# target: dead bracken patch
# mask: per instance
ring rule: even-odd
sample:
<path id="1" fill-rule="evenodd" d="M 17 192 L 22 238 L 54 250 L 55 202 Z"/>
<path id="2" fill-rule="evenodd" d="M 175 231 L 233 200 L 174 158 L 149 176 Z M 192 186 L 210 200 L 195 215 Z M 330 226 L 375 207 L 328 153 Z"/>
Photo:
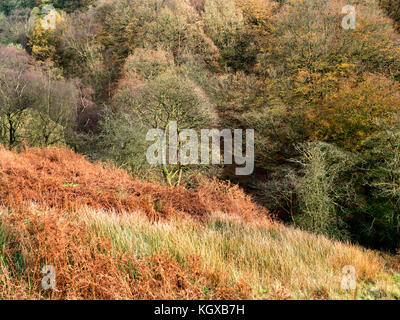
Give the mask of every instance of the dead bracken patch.
<path id="1" fill-rule="evenodd" d="M 7 239 L 1 250 L 2 258 L 0 277 L 0 298 L 5 299 L 151 299 L 237 299 L 250 298 L 251 289 L 244 282 L 230 287 L 223 283 L 218 275 L 211 272 L 202 271 L 200 267 L 200 256 L 187 257 L 191 264 L 185 269 L 174 258 L 166 254 L 160 254 L 139 258 L 134 255 L 114 250 L 108 240 L 99 237 L 91 230 L 76 222 L 61 218 L 59 213 L 52 211 L 41 214 L 33 210 L 24 213 L 12 212 L 5 213 L 0 217 L 1 235 L 0 241 Z M 46 291 L 41 288 L 42 268 L 46 265 L 54 266 L 56 273 L 56 290 Z"/>
<path id="2" fill-rule="evenodd" d="M 133 178 L 125 171 L 102 163 L 91 163 L 84 156 L 79 155 L 68 149 L 58 148 L 39 149 L 35 148 L 28 148 L 21 153 L 12 152 L 5 149 L 0 149 L 0 203 L 7 206 L 23 205 L 28 202 L 34 202 L 46 208 L 54 208 L 69 211 L 74 211 L 86 206 L 96 209 L 112 210 L 118 212 L 134 212 L 140 210 L 146 213 L 149 217 L 154 218 L 187 215 L 200 218 L 216 212 L 239 215 L 248 221 L 260 216 L 265 216 L 266 212 L 251 201 L 250 197 L 237 187 L 215 180 L 210 180 L 203 178 L 198 187 L 190 190 L 183 187 L 172 188 L 164 185 L 140 181 Z"/>

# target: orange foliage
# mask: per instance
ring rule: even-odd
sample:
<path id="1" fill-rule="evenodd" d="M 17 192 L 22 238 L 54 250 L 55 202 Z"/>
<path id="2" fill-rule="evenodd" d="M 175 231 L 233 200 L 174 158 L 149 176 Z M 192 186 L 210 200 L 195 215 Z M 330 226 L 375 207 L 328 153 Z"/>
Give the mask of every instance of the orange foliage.
<path id="1" fill-rule="evenodd" d="M 246 219 L 254 219 L 261 212 L 240 189 L 215 181 L 203 180 L 196 189 L 174 188 L 136 180 L 122 170 L 99 163 L 91 163 L 82 156 L 67 149 L 56 148 L 40 149 L 28 148 L 20 154 L 0 148 L 0 205 L 9 207 L 8 213 L 0 210 L 0 239 L 3 243 L 0 250 L 3 259 L 0 265 L 0 283 L 7 284 L 0 293 L 0 297 L 7 299 L 202 299 L 251 299 L 251 288 L 243 281 L 228 287 L 224 275 L 204 270 L 199 256 L 188 256 L 184 266 L 168 254 L 139 257 L 132 253 L 113 247 L 109 239 L 102 238 L 82 222 L 71 218 L 67 211 L 72 212 L 72 217 L 79 213 L 79 209 L 87 206 L 119 212 L 125 211 L 134 213 L 139 210 L 144 212 L 152 219 L 182 215 L 201 218 L 218 211 L 228 214 L 236 213 Z M 42 268 L 46 265 L 54 266 L 56 273 L 56 290 L 46 291 L 41 288 Z"/>
<path id="2" fill-rule="evenodd" d="M 7 267 L 7 272 L 0 273 L 0 282 L 7 283 L 7 288 L 3 288 L 1 293 L 4 299 L 131 299 L 139 300 L 150 299 L 202 299 L 206 298 L 219 299 L 243 299 L 251 297 L 249 287 L 241 281 L 235 287 L 228 287 L 222 283 L 220 275 L 205 271 L 201 271 L 199 257 L 192 256 L 189 266 L 184 268 L 173 258 L 167 255 L 157 255 L 139 259 L 131 253 L 113 252 L 110 242 L 98 237 L 83 225 L 60 218 L 60 213 L 49 211 L 42 215 L 32 210 L 22 213 L 12 212 L 1 217 L 3 232 L 5 226 L 7 241 L 2 247 L 3 262 Z M 41 270 L 44 265 L 53 265 L 56 271 L 56 290 L 44 291 L 40 286 L 42 277 Z M 207 287 L 207 296 L 204 292 Z"/>
<path id="3" fill-rule="evenodd" d="M 174 188 L 149 182 L 143 182 L 133 178 L 123 170 L 99 163 L 91 163 L 81 156 L 68 149 L 54 148 L 41 149 L 29 148 L 19 154 L 0 148 L 0 204 L 8 206 L 22 205 L 26 203 L 33 202 L 44 208 L 53 208 L 70 211 L 75 211 L 85 206 L 97 209 L 104 209 L 119 212 L 125 211 L 132 212 L 139 210 L 145 212 L 150 218 L 166 217 L 188 215 L 200 218 L 216 212 L 241 215 L 246 221 L 267 213 L 251 201 L 250 197 L 246 195 L 238 187 L 223 183 L 216 180 L 212 181 L 201 178 L 199 186 L 191 190 L 181 187 Z"/>

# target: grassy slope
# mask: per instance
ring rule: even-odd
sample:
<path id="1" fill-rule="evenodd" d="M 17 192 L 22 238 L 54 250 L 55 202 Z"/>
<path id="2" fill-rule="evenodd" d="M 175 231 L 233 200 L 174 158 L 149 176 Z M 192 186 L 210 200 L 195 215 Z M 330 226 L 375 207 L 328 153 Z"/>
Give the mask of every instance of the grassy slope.
<path id="1" fill-rule="evenodd" d="M 0 220 L 0 298 L 61 299 L 194 299 L 213 298 L 322 299 L 353 298 L 389 299 L 400 298 L 399 276 L 380 254 L 352 245 L 336 242 L 274 223 L 257 212 L 257 207 L 237 189 L 214 182 L 203 181 L 201 186 L 193 190 L 172 189 L 133 180 L 122 171 L 111 168 L 105 169 L 99 164 L 90 164 L 84 158 L 66 150 L 53 148 L 44 150 L 32 149 L 18 155 L 5 150 L 0 150 L 0 198 L 2 205 Z M 353 292 L 340 290 L 341 269 L 346 265 L 353 265 L 357 273 L 357 290 Z M 41 290 L 41 268 L 45 265 L 54 265 L 57 271 L 57 290 L 52 292 Z"/>

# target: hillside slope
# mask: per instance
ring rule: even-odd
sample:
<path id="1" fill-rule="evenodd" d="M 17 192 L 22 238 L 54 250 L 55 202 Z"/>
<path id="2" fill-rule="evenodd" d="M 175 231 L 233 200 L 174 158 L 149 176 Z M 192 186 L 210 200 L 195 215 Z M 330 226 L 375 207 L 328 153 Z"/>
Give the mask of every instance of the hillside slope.
<path id="1" fill-rule="evenodd" d="M 83 157 L 65 149 L 51 148 L 47 149 L 29 149 L 19 154 L 2 149 L 0 155 L 0 299 L 55 299 L 254 299 L 333 299 L 338 298 L 391 299 L 400 297 L 399 273 L 395 273 L 395 258 L 385 259 L 377 253 L 352 245 L 331 241 L 321 236 L 316 236 L 272 222 L 240 189 L 213 181 L 204 181 L 191 189 L 166 187 L 132 179 L 124 171 L 89 162 Z M 342 268 L 347 265 L 353 265 L 357 274 L 357 291 L 341 290 Z M 47 265 L 54 266 L 56 273 L 56 289 L 48 291 L 41 289 L 42 268 Z"/>

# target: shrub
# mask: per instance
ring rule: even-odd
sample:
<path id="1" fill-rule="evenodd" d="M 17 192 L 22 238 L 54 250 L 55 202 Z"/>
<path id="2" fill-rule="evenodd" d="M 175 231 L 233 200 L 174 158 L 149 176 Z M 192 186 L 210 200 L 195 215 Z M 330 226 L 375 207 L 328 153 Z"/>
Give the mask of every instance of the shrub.
<path id="1" fill-rule="evenodd" d="M 394 251 L 400 246 L 399 201 L 399 160 L 400 136 L 397 129 L 390 128 L 363 141 L 361 150 L 357 152 L 345 152 L 331 145 L 323 143 L 308 144 L 302 151 L 303 155 L 299 161 L 302 167 L 299 176 L 292 175 L 292 182 L 297 201 L 299 215 L 295 217 L 295 222 L 300 226 L 309 230 L 314 230 L 332 236 L 342 237 L 348 235 L 354 240 L 366 246 Z M 344 228 L 348 231 L 343 233 Z"/>
<path id="2" fill-rule="evenodd" d="M 293 184 L 301 214 L 293 217 L 295 224 L 309 231 L 326 235 L 334 238 L 345 239 L 347 235 L 346 234 L 342 217 L 340 217 L 336 202 L 342 190 L 338 187 L 337 182 L 348 164 L 348 157 L 339 150 L 327 144 L 318 143 L 304 146 L 302 151 L 303 155 L 300 161 L 298 160 L 302 167 L 300 176 L 293 178 Z"/>

